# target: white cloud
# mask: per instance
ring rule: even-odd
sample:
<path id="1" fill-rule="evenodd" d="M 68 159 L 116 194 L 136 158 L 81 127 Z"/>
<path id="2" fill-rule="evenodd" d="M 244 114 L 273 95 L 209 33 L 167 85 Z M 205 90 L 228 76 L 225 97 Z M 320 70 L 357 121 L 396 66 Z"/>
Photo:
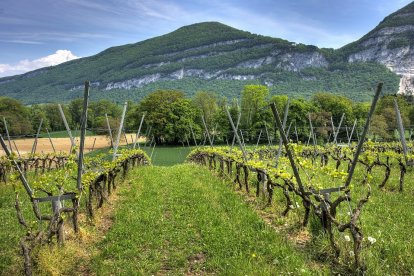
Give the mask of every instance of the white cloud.
<path id="1" fill-rule="evenodd" d="M 57 50 L 55 53 L 38 59 L 32 60 L 22 60 L 15 64 L 9 65 L 11 64 L 0 64 L 0 77 L 10 76 L 13 75 L 20 74 L 40 68 L 44 67 L 57 65 L 64 62 L 79 58 L 79 57 L 75 55 L 69 50 Z"/>

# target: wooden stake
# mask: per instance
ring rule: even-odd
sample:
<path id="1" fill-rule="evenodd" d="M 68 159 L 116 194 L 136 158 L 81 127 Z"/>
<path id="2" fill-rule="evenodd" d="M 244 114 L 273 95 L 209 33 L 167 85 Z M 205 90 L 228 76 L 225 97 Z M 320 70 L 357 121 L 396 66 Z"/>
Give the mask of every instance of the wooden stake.
<path id="1" fill-rule="evenodd" d="M 7 124 L 5 117 L 3 117 L 3 121 L 7 137 L 7 138 L 9 145 L 10 151 L 13 152 L 12 145 L 11 146 L 11 141 L 8 129 Z"/>
<path id="2" fill-rule="evenodd" d="M 89 100 L 89 91 L 90 83 L 89 81 L 85 81 L 84 90 L 84 95 L 83 110 L 81 120 L 81 127 L 80 140 L 79 151 L 78 162 L 77 181 L 77 185 L 78 191 L 82 191 L 82 174 L 84 169 L 83 166 L 83 162 L 84 148 L 86 131 L 87 123 L 87 115 Z"/>
<path id="3" fill-rule="evenodd" d="M 226 110 L 228 118 L 234 133 L 235 133 L 238 143 L 243 155 L 243 158 L 244 162 L 247 162 L 247 157 L 246 153 L 239 136 L 236 128 L 231 117 L 228 107 L 226 107 Z"/>
<path id="4" fill-rule="evenodd" d="M 368 113 L 364 128 L 359 141 L 351 166 L 347 179 L 346 179 L 344 187 L 346 188 L 350 185 L 353 175 L 355 169 L 357 164 L 360 153 L 362 149 L 363 144 L 370 125 L 371 118 L 375 110 L 376 105 L 380 95 L 382 89 L 383 83 L 379 83 L 374 97 L 371 106 L 369 113 Z"/>
<path id="5" fill-rule="evenodd" d="M 35 140 L 32 147 L 31 154 L 32 155 L 34 155 L 36 151 L 38 138 L 40 133 L 43 121 L 43 118 L 42 118 L 39 125 L 36 135 Z"/>
<path id="6" fill-rule="evenodd" d="M 395 109 L 397 122 L 400 139 L 403 151 L 406 164 L 408 163 L 408 159 L 407 154 L 408 154 L 408 150 L 405 137 L 405 131 L 402 120 L 400 111 L 398 105 L 397 101 L 394 97 L 394 107 Z"/>
<path id="7" fill-rule="evenodd" d="M 52 147 L 54 153 L 56 153 L 56 151 L 53 143 L 49 132 L 47 127 L 46 130 L 48 137 L 50 143 Z"/>
<path id="8" fill-rule="evenodd" d="M 62 108 L 60 104 L 58 104 L 58 107 L 63 121 L 68 134 L 71 142 L 71 148 L 70 152 L 72 152 L 72 148 L 75 148 L 76 146 L 75 142 L 70 129 L 68 124 L 64 113 Z"/>
<path id="9" fill-rule="evenodd" d="M 105 114 L 107 126 L 109 134 L 111 146 L 113 148 L 114 146 L 112 133 L 110 125 L 108 116 L 106 115 L 108 114 Z"/>
<path id="10" fill-rule="evenodd" d="M 135 139 L 133 146 L 133 149 L 135 149 L 138 142 L 138 149 L 139 147 L 139 143 L 138 141 L 140 133 L 142 126 L 146 113 L 144 112 L 141 118 L 141 119 L 137 133 Z"/>
<path id="11" fill-rule="evenodd" d="M 213 147 L 213 143 L 210 136 L 205 120 L 204 115 L 202 115 L 202 120 L 207 136 L 211 147 Z"/>
<path id="12" fill-rule="evenodd" d="M 123 111 L 120 124 L 118 131 L 117 138 L 114 147 L 113 157 L 112 160 L 114 161 L 116 159 L 116 155 L 120 140 L 121 134 L 123 130 L 123 126 L 126 112 L 127 106 L 128 103 L 126 102 L 125 101 Z"/>

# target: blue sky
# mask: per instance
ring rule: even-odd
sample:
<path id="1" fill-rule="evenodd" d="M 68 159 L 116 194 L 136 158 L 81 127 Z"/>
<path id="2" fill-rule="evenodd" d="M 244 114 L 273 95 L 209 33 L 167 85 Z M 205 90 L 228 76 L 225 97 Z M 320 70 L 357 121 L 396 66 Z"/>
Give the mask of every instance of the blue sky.
<path id="1" fill-rule="evenodd" d="M 338 48 L 359 38 L 378 24 L 384 17 L 408 4 L 410 0 L 262 0 L 239 1 L 229 0 L 122 0 L 1 0 L 0 5 L 0 77 L 20 73 L 49 65 L 54 65 L 73 58 L 90 56 L 112 46 L 136 42 L 170 32 L 184 25 L 207 21 L 218 21 L 236 28 L 259 34 L 282 38 L 292 41 L 324 47 Z"/>

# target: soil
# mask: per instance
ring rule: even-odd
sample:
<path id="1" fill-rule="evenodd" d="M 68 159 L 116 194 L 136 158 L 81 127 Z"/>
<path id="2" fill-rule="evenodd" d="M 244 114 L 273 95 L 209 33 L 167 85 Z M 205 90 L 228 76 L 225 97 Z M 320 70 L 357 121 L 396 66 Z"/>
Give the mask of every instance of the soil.
<path id="1" fill-rule="evenodd" d="M 92 151 L 92 149 L 98 149 L 108 147 L 110 146 L 110 138 L 104 135 L 100 135 L 98 136 L 87 136 L 85 139 L 85 153 Z M 15 144 L 16 145 L 20 154 L 29 153 L 31 152 L 35 138 L 28 138 L 26 139 L 20 139 L 12 140 L 12 147 L 15 152 L 16 150 Z M 51 138 L 52 141 L 57 152 L 69 152 L 71 145 L 70 138 Z M 50 142 L 48 138 L 39 138 L 37 144 L 36 153 L 49 153 L 54 152 Z M 132 143 L 135 134 L 126 134 L 128 143 Z M 125 137 L 120 141 L 120 145 L 126 145 Z M 79 137 L 75 137 L 75 141 L 78 146 L 79 144 Z M 0 148 L 0 156 L 6 153 Z M 5 144 L 9 145 L 7 139 Z"/>

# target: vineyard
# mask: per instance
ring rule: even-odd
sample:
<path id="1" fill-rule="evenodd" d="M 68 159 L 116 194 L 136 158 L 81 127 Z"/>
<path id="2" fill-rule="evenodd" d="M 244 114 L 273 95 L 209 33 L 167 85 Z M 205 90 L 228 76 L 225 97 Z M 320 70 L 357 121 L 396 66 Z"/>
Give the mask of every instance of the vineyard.
<path id="1" fill-rule="evenodd" d="M 332 146 L 326 147 L 312 147 L 295 144 L 290 145 L 302 184 L 298 184 L 288 157 L 283 154 L 278 160 L 278 167 L 274 168 L 278 147 L 265 147 L 247 151 L 247 162 L 243 160 L 243 154 L 241 150 L 224 147 L 207 148 L 194 150 L 188 158 L 193 162 L 205 166 L 229 183 L 234 183 L 236 189 L 244 192 L 249 196 L 256 196 L 256 202 L 262 211 L 273 218 L 278 227 L 287 228 L 300 236 L 302 227 L 308 229 L 310 237 L 305 238 L 320 254 L 319 258 L 323 258 L 339 267 L 347 267 L 346 274 L 362 270 L 374 275 L 386 272 L 390 274 L 397 273 L 408 274 L 413 271 L 412 254 L 413 250 L 411 238 L 405 235 L 413 221 L 413 217 L 406 211 L 412 207 L 412 183 L 413 171 L 403 166 L 404 157 L 400 145 L 368 143 L 360 156 L 353 180 L 348 187 L 344 187 L 351 165 L 354 148 Z M 409 184 L 407 188 L 411 192 L 403 191 L 404 184 Z"/>
<path id="2" fill-rule="evenodd" d="M 0 142 L 5 154 L 0 160 L 0 210 L 3 223 L 0 227 L 0 275 L 21 274 L 67 275 L 80 274 L 261 274 L 282 274 L 305 275 L 328 274 L 408 275 L 414 272 L 414 241 L 410 231 L 414 222 L 412 197 L 413 161 L 413 141 L 406 141 L 397 102 L 395 102 L 400 142 L 373 142 L 367 138 L 372 117 L 383 86 L 378 87 L 363 127 L 355 130 L 358 139 L 352 140 L 354 129 L 346 129 L 347 143 L 337 143 L 343 117 L 336 128 L 332 120 L 332 139 L 323 145 L 318 141 L 309 115 L 309 139 L 302 141 L 287 127 L 288 101 L 282 120 L 274 103 L 265 107 L 272 111 L 279 140 L 275 146 L 268 133 L 266 142 L 259 144 L 262 132 L 258 135 L 256 144 L 246 145 L 239 126 L 240 114 L 235 124 L 227 107 L 228 123 L 232 130 L 228 146 L 213 145 L 220 132 L 210 130 L 203 115 L 204 137 L 198 140 L 190 123 L 181 147 L 155 149 L 156 141 L 150 126 L 140 147 L 139 140 L 144 113 L 134 140 L 119 148 L 126 113 L 126 103 L 118 129 L 111 129 L 107 120 L 111 147 L 85 153 L 85 139 L 89 86 L 86 82 L 83 115 L 81 119 L 79 144 L 75 143 L 62 111 L 70 143 L 70 152 L 35 153 L 41 122 L 31 153 L 22 154 L 12 150 L 11 140 L 0 135 Z"/>

